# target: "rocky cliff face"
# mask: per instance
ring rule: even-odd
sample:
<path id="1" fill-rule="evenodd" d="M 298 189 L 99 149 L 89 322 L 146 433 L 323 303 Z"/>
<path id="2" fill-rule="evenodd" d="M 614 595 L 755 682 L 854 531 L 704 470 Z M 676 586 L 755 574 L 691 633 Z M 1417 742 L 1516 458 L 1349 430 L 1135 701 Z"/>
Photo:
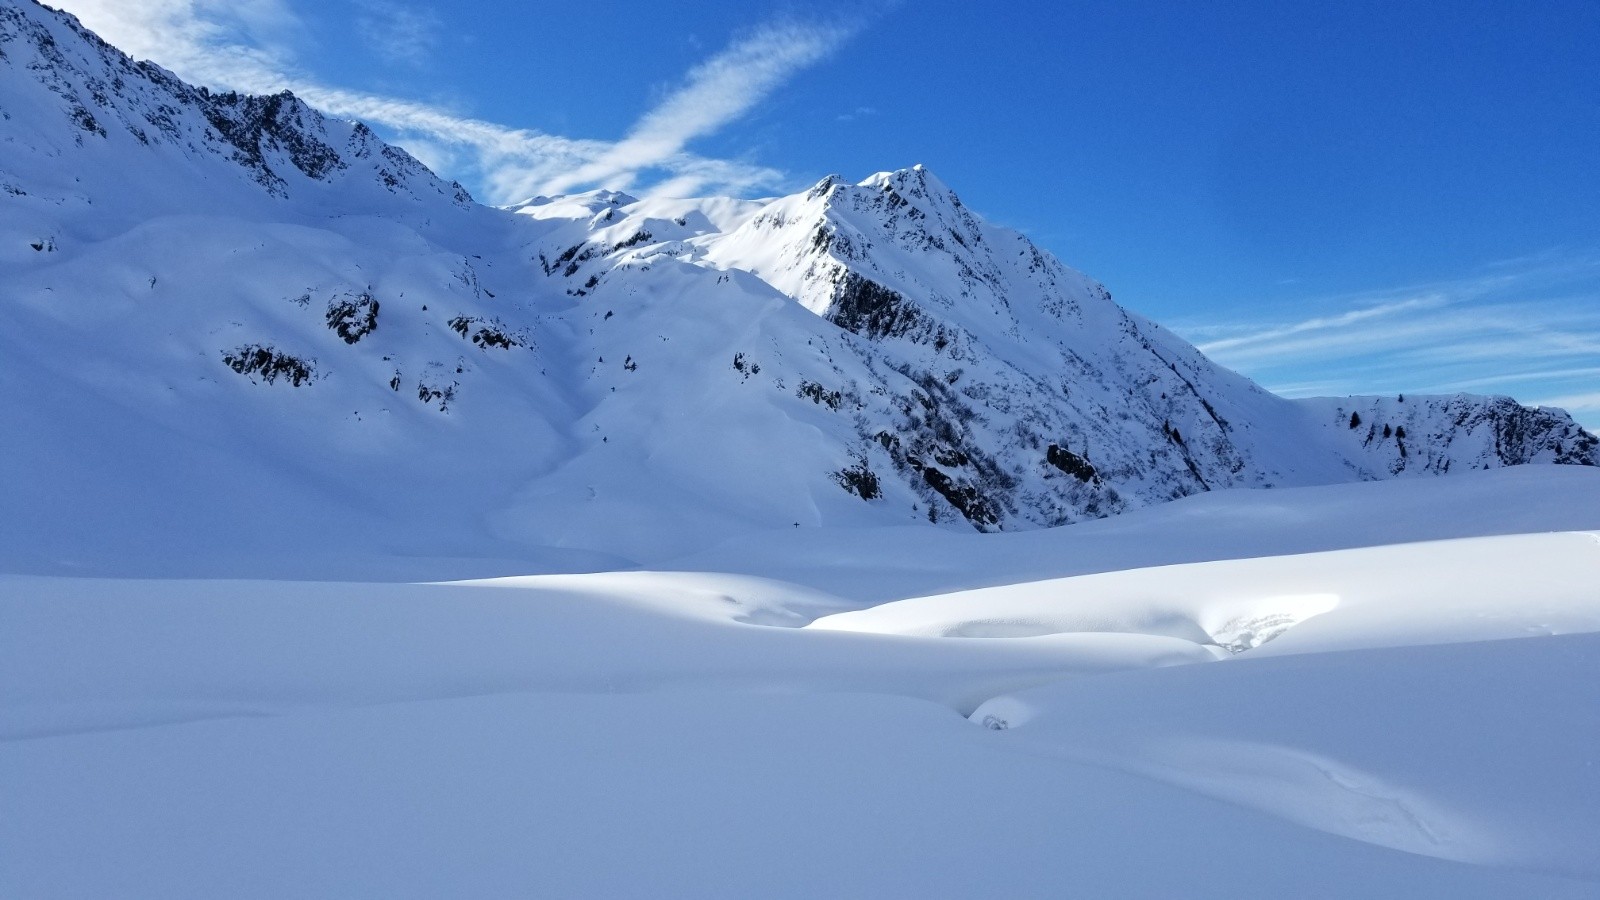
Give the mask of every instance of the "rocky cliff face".
<path id="1" fill-rule="evenodd" d="M 830 176 L 808 191 L 752 209 L 737 223 L 669 248 L 674 258 L 710 268 L 747 273 L 847 333 L 837 342 L 867 373 L 860 377 L 830 354 L 828 367 L 801 374 L 805 395 L 835 411 L 847 406 L 857 437 L 855 471 L 907 482 L 924 501 L 931 518 L 953 510 L 977 526 L 1050 525 L 1218 488 L 1305 484 L 1549 461 L 1592 465 L 1596 442 L 1559 411 L 1526 409 L 1504 398 L 1416 397 L 1388 418 L 1409 420 L 1413 446 L 1402 455 L 1399 442 L 1358 441 L 1327 423 L 1355 405 L 1383 406 L 1366 397 L 1337 401 L 1284 401 L 1205 359 L 1192 346 L 1117 306 L 1102 286 L 1057 262 L 1021 235 L 980 221 L 931 173 L 919 166 L 850 184 Z M 588 290 L 604 291 L 608 278 L 658 251 L 646 240 L 625 254 L 614 248 L 586 264 Z M 649 232 L 630 203 L 606 213 L 607 228 L 634 235 L 630 248 Z"/>
<path id="2" fill-rule="evenodd" d="M 470 204 L 470 197 L 460 185 L 444 183 L 404 151 L 381 142 L 365 125 L 329 119 L 288 92 L 262 97 L 210 91 L 190 86 L 151 62 L 134 61 L 82 27 L 76 19 L 23 0 L 0 3 L 0 67 L 7 75 L 4 108 L 9 179 L 30 175 L 73 174 L 75 184 L 84 184 L 85 161 L 117 160 L 109 174 L 131 189 L 152 163 L 158 169 L 188 166 L 194 177 L 226 175 L 247 178 L 275 197 L 311 199 L 309 184 L 378 186 L 390 194 L 413 198 L 443 198 L 455 204 Z M 230 168 L 209 165 L 218 157 L 234 163 Z"/>
<path id="3" fill-rule="evenodd" d="M 581 548 L 642 557 L 749 528 L 931 522 L 988 530 L 1052 526 L 1214 489 L 1316 484 L 1532 463 L 1600 464 L 1600 446 L 1562 413 L 1475 396 L 1285 400 L 1214 364 L 1172 333 L 1118 306 L 1101 284 L 1064 266 L 1017 233 L 985 223 L 923 167 L 877 174 L 855 185 L 834 177 L 779 200 L 642 200 L 611 192 L 533 200 L 511 211 L 484 208 L 361 125 L 328 119 L 290 95 L 211 94 L 105 45 L 70 18 L 23 0 L 0 3 L 0 415 L 14 425 L 4 488 L 60 509 L 60 535 L 19 536 L 43 549 L 110 509 L 192 518 L 196 540 L 310 520 L 406 523 L 394 545 L 519 554 L 531 546 Z M 88 468 L 102 474 L 94 487 L 66 476 Z M 145 448 L 102 459 L 105 445 Z M 111 523 L 81 540 L 108 541 Z"/>
<path id="4" fill-rule="evenodd" d="M 1600 443 L 1561 410 L 1524 407 L 1510 398 L 1472 395 L 1422 396 L 1401 394 L 1394 397 L 1313 398 L 1298 402 L 1313 410 L 1326 431 L 1339 436 L 1338 445 L 1366 478 L 1414 475 L 1441 475 L 1454 471 L 1536 463 L 1595 465 Z"/>

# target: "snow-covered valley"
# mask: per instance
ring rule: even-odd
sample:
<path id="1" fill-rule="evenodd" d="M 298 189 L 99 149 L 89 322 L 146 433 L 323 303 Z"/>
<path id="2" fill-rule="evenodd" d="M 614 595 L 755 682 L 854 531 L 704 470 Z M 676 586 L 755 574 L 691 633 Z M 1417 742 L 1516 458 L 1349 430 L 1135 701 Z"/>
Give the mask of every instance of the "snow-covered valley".
<path id="1" fill-rule="evenodd" d="M 0 3 L 0 896 L 666 896 L 1595 897 L 1600 876 L 1600 443 L 1562 412 L 1479 395 L 1282 399 L 1219 365 L 1014 232 L 984 222 L 920 165 L 761 200 L 636 198 L 604 191 L 487 208 L 363 126 L 327 118 L 294 98 L 209 93 L 119 53 L 66 17 L 26 0 Z"/>
<path id="2" fill-rule="evenodd" d="M 1027 896 L 1592 896 L 1600 877 L 1600 780 L 1592 756 L 1600 733 L 1600 472 L 1549 468 L 1470 474 L 1424 482 L 1387 520 L 1381 546 L 1169 565 L 1173 558 L 1284 549 L 1271 537 L 1336 506 L 1367 508 L 1385 484 L 1215 494 L 1153 509 L 1109 536 L 1083 525 L 1023 534 L 856 533 L 856 554 L 782 541 L 737 548 L 748 570 L 774 558 L 841 592 L 751 575 L 636 571 L 427 584 L 6 577 L 1 608 L 0 875 L 13 896 L 215 895 L 976 896 L 1002 891 Z M 1439 512 L 1479 509 L 1449 525 L 1455 535 L 1497 530 L 1481 503 L 1499 501 L 1529 533 L 1394 543 L 1439 535 Z M 1364 540 L 1334 515 L 1301 539 L 1334 548 Z M 1223 525 L 1218 547 L 1182 538 L 1209 512 Z M 998 585 L 972 591 L 919 593 L 974 581 Z M 943 572 L 917 567 L 917 553 L 945 561 Z M 1018 580 L 1106 566 L 1100 574 Z M 1183 509 L 1215 497 L 1221 509 Z"/>

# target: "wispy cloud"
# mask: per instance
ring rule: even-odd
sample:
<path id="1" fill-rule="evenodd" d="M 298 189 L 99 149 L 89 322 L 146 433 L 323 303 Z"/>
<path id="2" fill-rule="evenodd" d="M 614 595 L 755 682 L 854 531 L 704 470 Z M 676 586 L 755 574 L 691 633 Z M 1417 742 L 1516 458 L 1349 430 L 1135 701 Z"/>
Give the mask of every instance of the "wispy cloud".
<path id="1" fill-rule="evenodd" d="M 434 104 L 327 85 L 303 73 L 293 49 L 304 28 L 285 0 L 56 0 L 108 40 L 138 58 L 149 58 L 200 84 L 264 93 L 289 89 L 331 114 L 359 119 L 388 130 L 399 144 L 415 147 L 422 159 L 456 177 L 483 183 L 490 202 L 507 203 L 536 194 L 602 187 L 668 195 L 689 195 L 711 191 L 741 194 L 780 186 L 785 176 L 774 168 L 740 160 L 703 158 L 687 150 L 688 144 L 738 120 L 803 69 L 822 60 L 855 33 L 854 25 L 789 22 L 767 25 L 742 36 L 685 75 L 684 83 L 642 116 L 620 141 L 566 137 L 466 116 Z M 422 60 L 431 47 L 426 11 L 385 0 L 363 0 L 367 9 L 396 11 L 379 43 L 398 59 Z"/>
<path id="2" fill-rule="evenodd" d="M 427 8 L 386 0 L 356 0 L 362 12 L 357 19 L 357 27 L 364 42 L 390 62 L 411 67 L 421 67 L 427 63 L 438 45 L 443 23 L 435 12 Z"/>
<path id="3" fill-rule="evenodd" d="M 1285 325 L 1273 326 L 1199 344 L 1201 351 L 1214 356 L 1226 354 L 1236 358 L 1247 357 L 1253 354 L 1272 356 L 1287 353 L 1298 353 L 1331 337 L 1349 336 L 1355 327 L 1421 310 L 1436 309 L 1448 302 L 1445 297 L 1435 294 L 1350 310 L 1333 316 L 1317 317 Z M 1296 340 L 1288 340 L 1297 336 L 1309 336 Z"/>
<path id="4" fill-rule="evenodd" d="M 1600 378 L 1600 254 L 1556 253 L 1486 264 L 1478 275 L 1447 282 L 1303 301 L 1312 314 L 1290 322 L 1178 322 L 1172 325 L 1211 357 L 1288 396 L 1360 393 L 1450 393 L 1462 391 L 1509 394 L 1532 404 L 1565 406 L 1591 429 L 1600 426 L 1600 408 L 1594 403 Z"/>
<path id="5" fill-rule="evenodd" d="M 1600 384 L 1600 366 L 1571 368 L 1543 369 L 1460 380 L 1441 386 L 1442 390 L 1468 391 L 1488 386 L 1514 384 L 1523 382 L 1583 379 Z"/>
<path id="6" fill-rule="evenodd" d="M 853 34 L 853 29 L 839 25 L 787 23 L 765 26 L 743 37 L 689 72 L 685 82 L 637 122 L 626 137 L 584 166 L 549 180 L 545 190 L 557 193 L 577 185 L 619 180 L 624 187 L 641 170 L 655 167 L 676 157 L 690 140 L 716 131 L 744 114 L 799 71 L 823 59 Z"/>
<path id="7" fill-rule="evenodd" d="M 79 17 L 85 25 L 135 58 L 153 60 L 189 78 L 215 85 L 238 86 L 246 82 L 282 81 L 287 62 L 286 47 L 296 39 L 303 25 L 283 0 L 59 0 L 55 5 Z"/>

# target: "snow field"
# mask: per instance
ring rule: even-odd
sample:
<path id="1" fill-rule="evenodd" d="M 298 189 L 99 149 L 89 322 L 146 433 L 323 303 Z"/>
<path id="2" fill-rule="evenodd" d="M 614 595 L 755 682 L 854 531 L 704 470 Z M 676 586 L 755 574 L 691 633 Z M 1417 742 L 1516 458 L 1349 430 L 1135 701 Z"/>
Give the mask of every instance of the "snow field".
<path id="1" fill-rule="evenodd" d="M 647 571 L 513 577 L 435 584 L 132 580 L 13 576 L 0 579 L 0 805 L 0 884 L 17 897 L 548 894 L 625 896 L 1061 896 L 1591 896 L 1600 882 L 1600 773 L 1593 764 L 1600 699 L 1600 540 L 1590 531 L 1473 538 L 1139 568 L 878 603 L 751 575 Z M 1243 520 L 1330 508 L 1342 501 L 1321 489 L 1223 497 Z M 1004 578 L 1004 553 L 979 577 Z M 1174 524 L 1124 523 L 1153 535 Z M 1486 483 L 1445 479 L 1470 495 Z M 891 567 L 865 593 L 892 587 Z M 987 546 L 1022 536 L 970 536 Z M 1172 550 L 1147 544 L 1147 561 Z M 1528 486 L 1498 477 L 1501 492 Z"/>

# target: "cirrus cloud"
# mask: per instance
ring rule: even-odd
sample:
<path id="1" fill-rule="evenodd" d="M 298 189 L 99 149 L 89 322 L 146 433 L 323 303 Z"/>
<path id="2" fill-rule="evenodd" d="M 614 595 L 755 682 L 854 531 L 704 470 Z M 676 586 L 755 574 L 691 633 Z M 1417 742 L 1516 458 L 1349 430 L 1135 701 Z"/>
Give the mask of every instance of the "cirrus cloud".
<path id="1" fill-rule="evenodd" d="M 1287 396 L 1369 393 L 1506 393 L 1530 404 L 1565 407 L 1588 428 L 1600 426 L 1595 388 L 1600 371 L 1600 254 L 1554 252 L 1533 257 L 1485 265 L 1478 274 L 1446 282 L 1303 301 L 1302 305 L 1322 312 L 1288 322 L 1177 322 L 1172 326 L 1214 359 Z"/>
<path id="2" fill-rule="evenodd" d="M 686 74 L 682 84 L 640 117 L 624 137 L 616 141 L 570 137 L 488 121 L 430 103 L 327 85 L 305 72 L 293 49 L 306 27 L 285 0 L 57 0 L 108 41 L 136 57 L 154 60 L 188 80 L 209 86 L 260 93 L 291 90 L 325 112 L 374 124 L 447 175 L 481 183 L 490 202 L 507 203 L 530 196 L 597 187 L 679 195 L 713 192 L 740 194 L 779 186 L 785 179 L 781 171 L 744 160 L 702 158 L 686 149 L 692 141 L 713 134 L 742 117 L 801 71 L 823 60 L 857 32 L 853 23 L 788 21 L 771 23 L 739 36 Z M 429 46 L 414 27 L 432 14 L 388 0 L 367 0 L 368 9 L 382 6 L 391 22 L 409 23 L 383 45 L 413 63 L 420 61 Z"/>

